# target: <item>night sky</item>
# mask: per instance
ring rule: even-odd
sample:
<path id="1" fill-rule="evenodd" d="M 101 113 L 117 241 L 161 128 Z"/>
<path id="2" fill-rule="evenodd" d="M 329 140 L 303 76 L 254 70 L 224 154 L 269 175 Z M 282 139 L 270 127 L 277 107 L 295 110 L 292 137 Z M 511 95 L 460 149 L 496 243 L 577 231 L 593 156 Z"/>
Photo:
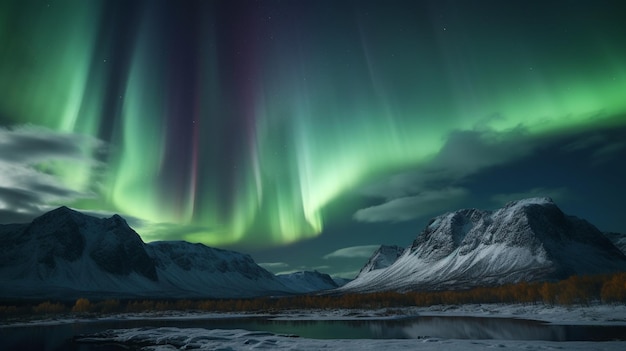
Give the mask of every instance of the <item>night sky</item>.
<path id="1" fill-rule="evenodd" d="M 626 186 L 626 6 L 622 0 L 538 1 L 157 1 L 108 0 L 38 1 L 0 1 L 0 223 L 25 222 L 62 204 L 97 216 L 123 215 L 144 240 L 185 240 L 245 252 L 273 272 L 316 269 L 339 276 L 352 277 L 379 243 L 408 246 L 432 216 L 465 207 L 496 209 L 511 200 L 534 196 L 550 196 L 565 212 L 588 219 L 602 230 L 625 232 Z"/>

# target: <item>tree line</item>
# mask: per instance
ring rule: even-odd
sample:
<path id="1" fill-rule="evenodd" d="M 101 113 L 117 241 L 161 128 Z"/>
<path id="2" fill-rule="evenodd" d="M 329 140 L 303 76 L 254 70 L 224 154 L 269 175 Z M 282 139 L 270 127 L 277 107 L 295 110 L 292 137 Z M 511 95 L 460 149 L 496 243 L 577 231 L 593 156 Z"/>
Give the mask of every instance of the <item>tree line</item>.
<path id="1" fill-rule="evenodd" d="M 561 305 L 587 305 L 596 301 L 604 303 L 626 303 L 626 272 L 609 275 L 581 276 L 573 276 L 557 282 L 525 282 L 489 287 L 481 287 L 465 290 L 396 292 L 392 291 L 359 294 L 353 293 L 338 295 L 302 295 L 286 297 L 265 297 L 248 299 L 168 300 L 123 300 L 111 299 L 96 301 L 80 298 L 72 302 L 60 302 L 46 301 L 34 304 L 0 305 L 0 316 L 39 315 L 73 313 L 78 314 L 87 313 L 98 314 L 173 311 L 228 312 L 256 312 L 269 313 L 295 309 L 373 309 L 395 307 L 403 307 L 484 303 L 515 303 Z"/>

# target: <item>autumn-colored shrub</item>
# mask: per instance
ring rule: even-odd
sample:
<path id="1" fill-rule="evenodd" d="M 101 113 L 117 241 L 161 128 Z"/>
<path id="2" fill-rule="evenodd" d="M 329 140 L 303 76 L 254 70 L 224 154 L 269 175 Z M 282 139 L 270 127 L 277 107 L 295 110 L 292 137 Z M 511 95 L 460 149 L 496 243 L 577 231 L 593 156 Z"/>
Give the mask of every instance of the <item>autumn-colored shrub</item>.
<path id="1" fill-rule="evenodd" d="M 606 281 L 602 286 L 600 295 L 603 302 L 611 303 L 616 302 L 626 302 L 626 273 L 621 273 L 613 275 L 608 281 Z"/>
<path id="2" fill-rule="evenodd" d="M 539 290 L 539 293 L 542 299 L 545 304 L 551 304 L 551 305 L 556 303 L 557 287 L 554 283 L 546 282 L 544 282 L 541 286 Z"/>
<path id="3" fill-rule="evenodd" d="M 89 300 L 85 298 L 81 298 L 77 299 L 73 307 L 72 308 L 72 312 L 79 313 L 81 313 L 90 312 L 91 306 L 91 304 Z"/>
<path id="4" fill-rule="evenodd" d="M 0 317 L 9 316 L 19 315 L 20 311 L 17 306 L 10 305 L 8 306 L 0 306 Z"/>
<path id="5" fill-rule="evenodd" d="M 63 304 L 56 302 L 58 303 L 53 303 L 49 301 L 47 301 L 39 304 L 33 307 L 33 312 L 39 314 L 56 314 L 65 312 L 66 308 Z"/>

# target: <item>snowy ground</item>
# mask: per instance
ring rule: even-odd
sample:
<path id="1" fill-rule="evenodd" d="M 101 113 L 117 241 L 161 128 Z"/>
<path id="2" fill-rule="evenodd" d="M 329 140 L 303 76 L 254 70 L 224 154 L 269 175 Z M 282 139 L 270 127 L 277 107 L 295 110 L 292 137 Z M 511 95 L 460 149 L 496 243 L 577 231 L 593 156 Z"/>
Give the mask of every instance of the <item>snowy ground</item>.
<path id="1" fill-rule="evenodd" d="M 521 350 L 529 351 L 538 350 L 618 350 L 623 351 L 626 347 L 626 342 L 562 342 L 528 341 L 474 340 L 437 339 L 436 338 L 391 340 L 387 339 L 325 340 L 308 339 L 277 335 L 261 332 L 251 332 L 243 330 L 216 330 L 198 329 L 156 328 L 154 329 L 131 329 L 112 331 L 109 335 L 88 339 L 92 341 L 107 342 L 119 342 L 135 345 L 144 345 L 143 350 L 156 350 L 161 351 L 194 349 L 195 350 L 298 350 L 302 351 L 315 350 L 352 350 L 356 351 L 369 350 L 421 350 L 425 351 L 458 350 L 465 350 L 469 351 L 490 349 Z"/>
<path id="2" fill-rule="evenodd" d="M 569 307 L 561 306 L 529 305 L 519 305 L 479 304 L 474 305 L 444 306 L 440 305 L 416 309 L 416 311 L 419 315 L 472 316 L 499 317 L 510 317 L 514 318 L 538 320 L 555 324 L 578 325 L 626 325 L 626 305 L 606 305 L 578 306 Z"/>
<path id="3" fill-rule="evenodd" d="M 384 348 L 388 351 L 401 350 L 481 350 L 485 349 L 532 350 L 626 350 L 626 341 L 596 342 L 561 342 L 514 340 L 470 340 L 435 338 L 409 339 L 351 339 L 329 340 L 311 339 L 242 330 L 226 330 L 214 329 L 161 327 L 163 328 L 140 328 L 111 330 L 106 333 L 88 337 L 83 341 L 102 342 L 118 342 L 129 345 L 139 345 L 145 350 L 167 350 L 188 349 L 211 350 L 316 350 L 324 349 L 360 350 L 380 350 Z M 114 315 L 83 320 L 75 318 L 52 319 L 19 323 L 25 326 L 73 323 L 85 321 L 134 319 L 141 320 L 155 320 L 159 319 L 176 320 L 231 318 L 256 316 L 280 320 L 350 320 L 391 319 L 412 316 L 463 316 L 513 318 L 537 320 L 560 325 L 617 325 L 626 326 L 626 305 L 595 305 L 587 307 L 570 307 L 535 305 L 519 305 L 477 304 L 476 305 L 434 306 L 424 308 L 395 308 L 375 310 L 305 310 L 266 314 L 235 313 L 231 314 L 220 314 L 195 312 L 187 313 L 175 312 Z M 4 326 L 14 326 L 19 324 L 12 323 Z"/>
<path id="4" fill-rule="evenodd" d="M 616 305 L 596 304 L 589 306 L 548 306 L 541 304 L 532 305 L 526 304 L 470 304 L 466 305 L 438 305 L 426 307 L 392 308 L 372 310 L 363 309 L 313 310 L 289 310 L 278 313 L 225 313 L 183 312 L 175 311 L 119 314 L 99 317 L 90 317 L 88 321 L 101 320 L 134 319 L 138 320 L 149 319 L 153 320 L 164 319 L 170 320 L 183 319 L 207 319 L 257 317 L 264 317 L 279 320 L 347 320 L 390 319 L 411 316 L 464 316 L 514 318 L 522 319 L 537 320 L 549 323 L 568 325 L 626 325 L 626 305 Z M 20 326 L 51 325 L 80 322 L 82 318 L 70 317 L 59 317 L 59 318 L 6 323 L 0 322 L 0 327 L 7 326 Z"/>
<path id="5" fill-rule="evenodd" d="M 486 317 L 515 318 L 522 319 L 537 320 L 550 323 L 568 325 L 626 325 L 626 305 L 600 305 L 567 307 L 563 306 L 548 306 L 541 304 L 531 305 L 515 304 L 511 305 L 499 304 L 471 304 L 469 305 L 438 305 L 427 307 L 399 308 L 393 308 L 378 310 L 293 311 L 284 313 L 275 318 L 280 319 L 291 319 L 314 320 L 326 319 L 331 320 L 375 318 L 393 318 L 407 316 L 463 316 Z"/>

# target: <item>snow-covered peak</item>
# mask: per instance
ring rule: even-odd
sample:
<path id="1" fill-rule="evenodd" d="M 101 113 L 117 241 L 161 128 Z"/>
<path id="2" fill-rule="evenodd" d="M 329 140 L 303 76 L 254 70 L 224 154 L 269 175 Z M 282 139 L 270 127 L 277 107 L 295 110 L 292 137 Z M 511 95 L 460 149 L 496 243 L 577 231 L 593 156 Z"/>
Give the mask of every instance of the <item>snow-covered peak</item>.
<path id="1" fill-rule="evenodd" d="M 199 243 L 191 243 L 183 241 L 158 241 L 147 244 L 151 251 L 151 255 L 159 267 L 163 269 L 169 269 L 174 266 L 185 271 L 195 270 L 210 273 L 221 272 L 219 273 L 235 272 L 244 276 L 249 279 L 273 279 L 272 274 L 256 264 L 252 258 L 248 255 L 233 251 L 212 248 Z"/>
<path id="2" fill-rule="evenodd" d="M 0 226 L 0 297 L 25 296 L 72 298 L 90 296 L 105 297 L 129 297 L 134 296 L 165 297 L 245 297 L 291 293 L 276 277 L 256 264 L 249 255 L 183 242 L 161 242 L 146 244 L 121 216 L 115 215 L 109 218 L 96 218 L 62 206 L 39 217 L 30 223 Z"/>
<path id="3" fill-rule="evenodd" d="M 44 214 L 38 217 L 39 218 L 51 218 L 49 217 L 56 218 L 70 216 L 82 216 L 83 214 L 66 206 L 61 206 Z"/>
<path id="4" fill-rule="evenodd" d="M 127 222 L 124 218 L 117 214 L 115 214 L 109 218 L 105 219 L 105 221 L 106 221 L 112 225 L 114 225 L 122 227 L 126 227 L 130 228 L 130 227 Z"/>
<path id="5" fill-rule="evenodd" d="M 452 212 L 433 218 L 409 248 L 391 265 L 384 269 L 364 272 L 341 289 L 365 291 L 388 290 L 435 289 L 456 287 L 463 288 L 477 285 L 511 283 L 526 280 L 560 279 L 573 274 L 594 274 L 626 270 L 626 257 L 596 228 L 585 220 L 565 215 L 550 198 L 533 198 L 510 202 L 504 207 L 495 211 L 468 209 Z"/>
<path id="6" fill-rule="evenodd" d="M 559 240 L 564 234 L 565 227 L 572 225 L 554 202 L 548 197 L 537 197 L 509 202 L 503 208 L 493 211 L 474 209 L 464 209 L 451 212 L 433 218 L 411 246 L 411 252 L 419 252 L 422 257 L 437 260 L 450 254 L 461 247 L 461 253 L 471 250 L 480 244 L 506 243 L 512 246 L 539 245 L 536 239 L 537 236 L 548 236 Z M 426 247 L 429 249 L 418 249 L 418 247 Z"/>
<path id="7" fill-rule="evenodd" d="M 381 245 L 370 257 L 368 261 L 362 269 L 360 270 L 359 275 L 372 271 L 385 268 L 391 265 L 401 256 L 404 251 L 404 248 L 395 245 L 389 246 L 385 245 Z"/>
<path id="8" fill-rule="evenodd" d="M 505 208 L 509 208 L 522 207 L 530 205 L 555 205 L 554 201 L 549 197 L 536 197 L 532 198 L 529 198 L 518 200 L 508 202 L 504 207 Z"/>
<path id="9" fill-rule="evenodd" d="M 31 225 L 44 229 L 47 227 L 53 228 L 58 227 L 64 224 L 68 223 L 72 223 L 77 224 L 84 223 L 88 216 L 86 216 L 79 212 L 71 209 L 65 206 L 63 206 L 48 212 L 38 217 L 33 220 Z"/>

